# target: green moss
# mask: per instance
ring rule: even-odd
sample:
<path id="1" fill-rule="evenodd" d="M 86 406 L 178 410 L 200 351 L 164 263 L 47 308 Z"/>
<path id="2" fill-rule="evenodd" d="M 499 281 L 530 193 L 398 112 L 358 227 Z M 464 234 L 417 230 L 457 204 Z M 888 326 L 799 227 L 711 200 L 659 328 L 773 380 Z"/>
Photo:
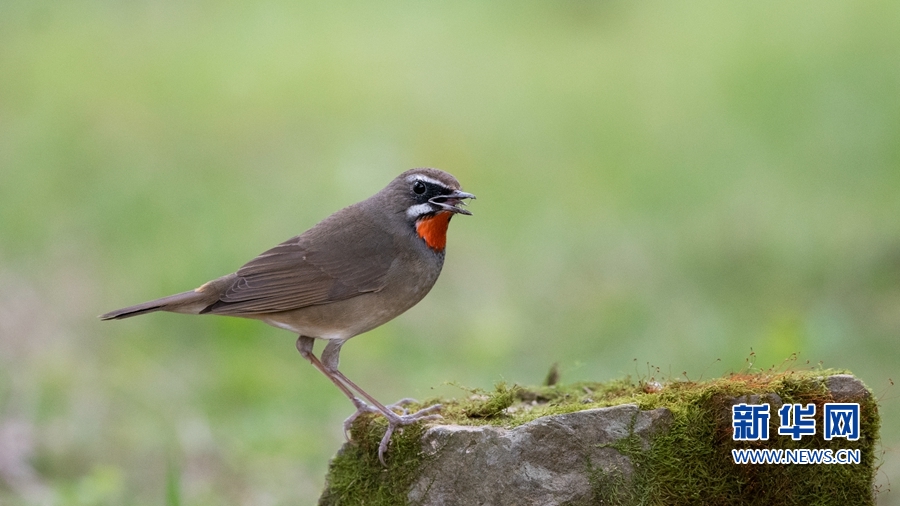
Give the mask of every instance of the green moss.
<path id="1" fill-rule="evenodd" d="M 406 493 L 416 476 L 416 472 L 425 457 L 421 450 L 419 442 L 425 427 L 421 424 L 405 427 L 393 435 L 388 452 L 385 458 L 386 466 L 382 466 L 377 457 L 378 447 L 387 427 L 383 418 L 372 415 L 359 417 L 351 430 L 351 437 L 356 444 L 345 445 L 330 463 L 325 492 L 320 499 L 320 505 L 386 505 L 405 504 Z"/>
<path id="2" fill-rule="evenodd" d="M 800 504 L 874 504 L 872 485 L 876 468 L 874 447 L 878 437 L 879 422 L 876 403 L 871 395 L 861 402 L 861 438 L 857 441 L 836 440 L 824 441 L 820 427 L 815 436 L 808 436 L 796 441 L 782 437 L 770 437 L 770 441 L 750 442 L 733 442 L 730 412 L 731 399 L 742 395 L 776 393 L 786 403 L 815 403 L 820 414 L 823 404 L 832 400 L 823 379 L 837 371 L 808 371 L 773 375 L 747 375 L 721 379 L 702 384 L 683 384 L 674 386 L 665 394 L 643 397 L 639 405 L 644 409 L 666 406 L 672 410 L 674 418 L 671 428 L 654 438 L 649 451 L 633 451 L 623 448 L 623 452 L 631 457 L 637 468 L 634 487 L 641 504 L 744 504 L 777 505 Z M 860 448 L 862 457 L 860 465 L 735 465 L 730 457 L 732 448 L 805 448 L 816 449 Z M 777 434 L 778 417 L 770 417 L 770 434 Z"/>
<path id="3" fill-rule="evenodd" d="M 670 426 L 653 437 L 648 449 L 635 434 L 612 444 L 615 449 L 630 457 L 635 470 L 631 476 L 607 473 L 588 462 L 585 471 L 594 488 L 595 504 L 682 505 L 691 504 L 731 505 L 874 504 L 873 480 L 876 467 L 875 447 L 879 428 L 877 405 L 872 394 L 861 401 L 861 438 L 857 441 L 823 439 L 821 430 L 796 442 L 784 437 L 770 437 L 769 441 L 733 442 L 730 406 L 736 396 L 776 394 L 786 403 L 815 403 L 820 414 L 824 403 L 833 400 L 824 379 L 845 371 L 813 370 L 788 372 L 741 374 L 700 382 L 678 381 L 664 383 L 633 381 L 629 378 L 606 383 L 583 383 L 526 388 L 501 384 L 492 392 L 472 390 L 462 399 L 446 400 L 430 399 L 425 404 L 442 401 L 444 422 L 448 424 L 518 426 L 536 418 L 585 409 L 631 403 L 645 410 L 665 407 L 673 414 Z M 354 445 L 348 445 L 332 462 L 323 504 L 403 504 L 425 458 L 419 443 L 424 426 L 413 426 L 394 436 L 387 457 L 387 469 L 377 461 L 377 447 L 386 427 L 380 416 L 361 417 L 353 429 Z M 732 448 L 860 448 L 863 461 L 858 465 L 735 465 L 731 459 Z M 770 416 L 770 434 L 777 434 L 778 415 Z"/>

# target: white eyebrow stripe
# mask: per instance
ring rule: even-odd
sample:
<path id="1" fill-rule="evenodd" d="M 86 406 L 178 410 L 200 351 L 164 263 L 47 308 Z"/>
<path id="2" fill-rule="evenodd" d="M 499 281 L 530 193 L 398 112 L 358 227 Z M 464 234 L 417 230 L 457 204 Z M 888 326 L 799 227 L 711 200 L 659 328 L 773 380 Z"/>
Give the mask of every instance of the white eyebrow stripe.
<path id="1" fill-rule="evenodd" d="M 415 218 L 434 211 L 433 207 L 429 203 L 424 203 L 411 206 L 407 209 L 406 213 L 407 217 L 411 218 Z"/>
<path id="2" fill-rule="evenodd" d="M 413 174 L 415 175 L 408 176 L 407 180 L 410 182 L 417 180 L 441 186 L 442 187 L 447 188 L 446 184 L 442 182 L 424 175 L 418 174 Z"/>

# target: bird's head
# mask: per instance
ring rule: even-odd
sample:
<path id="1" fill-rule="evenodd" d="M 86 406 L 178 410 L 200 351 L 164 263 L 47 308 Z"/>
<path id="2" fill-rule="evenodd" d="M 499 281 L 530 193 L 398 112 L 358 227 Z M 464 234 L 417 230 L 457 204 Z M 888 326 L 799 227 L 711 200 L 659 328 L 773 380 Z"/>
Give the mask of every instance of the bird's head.
<path id="1" fill-rule="evenodd" d="M 434 168 L 418 168 L 404 172 L 392 181 L 385 190 L 391 201 L 397 204 L 395 210 L 409 226 L 413 227 L 416 233 L 432 250 L 443 251 L 446 243 L 446 230 L 451 217 L 456 214 L 471 215 L 472 213 L 464 208 L 467 199 L 475 199 L 473 194 L 462 191 L 458 180 L 449 173 Z"/>

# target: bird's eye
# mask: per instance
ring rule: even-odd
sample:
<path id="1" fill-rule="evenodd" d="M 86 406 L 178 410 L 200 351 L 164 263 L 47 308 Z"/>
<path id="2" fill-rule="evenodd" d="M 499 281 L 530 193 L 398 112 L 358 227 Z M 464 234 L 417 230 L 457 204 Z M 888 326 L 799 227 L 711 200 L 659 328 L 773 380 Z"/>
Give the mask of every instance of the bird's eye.
<path id="1" fill-rule="evenodd" d="M 423 182 L 419 181 L 416 181 L 413 186 L 413 190 L 415 194 L 422 195 L 426 190 L 426 186 Z"/>

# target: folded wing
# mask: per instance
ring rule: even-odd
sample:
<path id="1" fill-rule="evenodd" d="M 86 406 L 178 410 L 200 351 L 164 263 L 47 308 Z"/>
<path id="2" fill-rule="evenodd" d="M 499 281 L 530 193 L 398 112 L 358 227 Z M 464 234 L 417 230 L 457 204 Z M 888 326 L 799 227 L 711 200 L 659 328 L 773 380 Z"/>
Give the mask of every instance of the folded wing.
<path id="1" fill-rule="evenodd" d="M 223 292 L 218 301 L 205 308 L 201 313 L 232 315 L 279 312 L 343 300 L 365 293 L 379 291 L 384 287 L 387 274 L 395 255 L 393 240 L 389 234 L 376 225 L 366 216 L 351 208 L 346 208 L 301 235 L 284 242 L 253 259 L 238 270 L 235 279 Z M 352 234 L 336 227 L 347 220 L 355 220 L 358 226 Z"/>

